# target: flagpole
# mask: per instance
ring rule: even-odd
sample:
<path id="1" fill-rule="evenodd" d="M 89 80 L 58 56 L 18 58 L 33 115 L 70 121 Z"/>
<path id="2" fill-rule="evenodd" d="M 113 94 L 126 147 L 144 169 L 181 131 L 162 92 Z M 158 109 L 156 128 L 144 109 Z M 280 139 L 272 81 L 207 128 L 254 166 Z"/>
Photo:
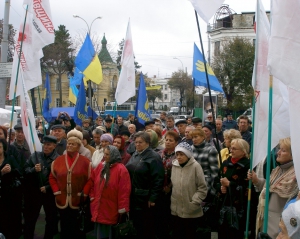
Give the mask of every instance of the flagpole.
<path id="1" fill-rule="evenodd" d="M 46 131 L 44 123 L 44 120 L 42 107 L 40 95 L 40 90 L 38 85 L 38 89 L 39 101 L 41 111 L 42 119 L 42 124 L 43 128 L 44 136 L 46 135 Z"/>
<path id="2" fill-rule="evenodd" d="M 267 233 L 268 223 L 269 200 L 270 177 L 270 167 L 271 161 L 270 163 L 271 157 L 270 153 L 271 151 L 271 147 L 272 127 L 272 112 L 273 92 L 273 77 L 274 76 L 270 75 L 269 82 L 269 106 L 268 133 L 268 142 L 267 153 L 268 151 L 267 158 L 266 178 L 266 185 L 265 202 L 264 215 L 263 232 Z"/>
<path id="3" fill-rule="evenodd" d="M 25 29 L 27 16 L 28 10 L 28 6 L 27 4 L 26 9 L 24 21 L 22 32 L 22 34 L 20 48 L 18 59 L 18 61 L 16 77 L 14 90 L 14 94 L 12 102 L 12 110 L 10 122 L 10 128 L 9 141 L 7 142 L 10 142 L 11 138 L 11 134 L 12 128 L 13 119 L 15 103 L 16 95 L 18 80 L 20 65 L 21 56 L 23 44 L 24 36 Z M 9 148 L 9 143 L 8 145 Z"/>
<path id="4" fill-rule="evenodd" d="M 255 134 L 255 129 L 256 121 L 255 123 L 256 111 L 256 93 L 255 88 L 256 84 L 257 68 L 256 66 L 257 62 L 258 49 L 259 35 L 257 29 L 256 31 L 255 52 L 254 70 L 253 75 L 253 79 L 254 85 L 252 103 L 252 141 L 254 140 Z M 248 186 L 248 196 L 247 207 L 246 224 L 245 239 L 248 239 L 249 233 L 250 214 L 251 204 L 251 197 L 252 179 L 249 179 Z M 253 162 L 254 150 L 254 143 L 251 144 L 250 153 L 250 167 L 249 172 L 252 173 Z M 255 20 L 257 25 L 257 23 L 259 18 L 258 13 L 259 15 L 259 4 L 258 0 L 257 0 L 256 13 L 256 18 Z"/>
<path id="5" fill-rule="evenodd" d="M 197 25 L 198 31 L 199 36 L 200 40 L 201 49 L 203 57 L 203 63 L 204 65 L 206 78 L 207 82 L 207 86 L 209 94 L 210 102 L 211 106 L 212 114 L 214 125 L 215 132 L 216 144 L 219 157 L 219 162 L 221 167 L 222 163 L 222 161 L 220 152 L 220 148 L 218 136 L 216 130 L 215 118 L 215 114 L 212 99 L 210 85 L 207 68 L 205 57 L 203 43 L 200 28 L 197 11 L 195 10 L 194 10 L 196 18 Z"/>

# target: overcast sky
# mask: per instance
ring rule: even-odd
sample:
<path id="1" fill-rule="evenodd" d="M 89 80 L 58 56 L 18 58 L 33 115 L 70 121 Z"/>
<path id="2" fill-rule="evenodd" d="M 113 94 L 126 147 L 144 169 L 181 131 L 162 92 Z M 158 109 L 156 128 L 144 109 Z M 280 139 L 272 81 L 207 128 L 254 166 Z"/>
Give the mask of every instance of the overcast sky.
<path id="1" fill-rule="evenodd" d="M 90 24 L 95 18 L 101 15 L 102 19 L 96 20 L 93 24 L 91 32 L 92 37 L 102 39 L 104 32 L 108 42 L 110 51 L 116 52 L 118 48 L 118 43 L 125 37 L 127 24 L 130 17 L 134 52 L 136 57 L 136 61 L 142 66 L 141 71 L 151 77 L 154 75 L 161 77 L 166 77 L 171 75 L 175 71 L 184 67 L 191 75 L 192 69 L 193 45 L 194 41 L 200 47 L 194 11 L 191 3 L 187 0 L 78 0 L 50 0 L 53 21 L 56 29 L 58 25 L 65 25 L 72 37 L 84 34 L 87 28 L 86 24 L 80 19 L 72 17 L 76 14 L 83 18 Z M 237 13 L 246 12 L 255 12 L 256 0 L 225 0 L 224 4 L 228 4 L 230 8 Z M 10 17 L 10 22 L 17 29 L 21 21 L 23 8 L 21 0 L 11 0 Z M 207 49 L 207 42 L 206 25 L 203 20 L 199 18 L 203 41 Z M 0 20 L 4 15 L 4 0 L 0 1 Z M 262 0 L 266 10 L 270 10 L 270 0 Z M 181 60 L 172 59 L 175 57 Z M 212 23 L 213 19 L 209 22 Z"/>

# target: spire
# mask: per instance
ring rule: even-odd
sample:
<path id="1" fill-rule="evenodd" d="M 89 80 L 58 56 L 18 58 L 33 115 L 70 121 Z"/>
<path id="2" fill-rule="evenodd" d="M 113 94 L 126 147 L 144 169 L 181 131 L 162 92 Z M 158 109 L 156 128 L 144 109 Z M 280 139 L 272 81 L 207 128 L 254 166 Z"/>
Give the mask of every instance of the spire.
<path id="1" fill-rule="evenodd" d="M 100 52 L 98 56 L 100 60 L 101 63 L 106 62 L 112 62 L 113 64 L 113 61 L 107 49 L 106 44 L 107 46 L 107 41 L 105 37 L 105 32 L 104 35 L 101 41 L 102 47 Z"/>

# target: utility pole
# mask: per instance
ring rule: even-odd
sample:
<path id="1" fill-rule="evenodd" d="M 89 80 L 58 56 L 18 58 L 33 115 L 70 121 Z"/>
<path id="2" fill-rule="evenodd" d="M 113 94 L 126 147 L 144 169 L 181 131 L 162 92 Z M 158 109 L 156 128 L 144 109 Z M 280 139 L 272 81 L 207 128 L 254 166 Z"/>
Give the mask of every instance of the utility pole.
<path id="1" fill-rule="evenodd" d="M 5 0 L 4 14 L 3 25 L 3 35 L 1 45 L 1 63 L 3 63 L 7 62 L 8 54 L 8 46 L 9 26 L 9 14 L 10 4 L 10 0 Z M 6 93 L 7 78 L 0 78 L 0 108 L 5 108 L 5 106 L 7 91 Z"/>

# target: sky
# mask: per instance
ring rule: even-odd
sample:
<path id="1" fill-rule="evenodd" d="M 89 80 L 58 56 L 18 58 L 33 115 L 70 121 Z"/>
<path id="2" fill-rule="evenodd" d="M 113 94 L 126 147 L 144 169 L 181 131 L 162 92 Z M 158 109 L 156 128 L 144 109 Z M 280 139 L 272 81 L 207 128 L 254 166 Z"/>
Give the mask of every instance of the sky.
<path id="1" fill-rule="evenodd" d="M 135 60 L 142 66 L 140 70 L 149 77 L 157 76 L 161 78 L 170 77 L 172 73 L 182 68 L 190 74 L 192 73 L 193 49 L 194 41 L 200 47 L 200 43 L 193 6 L 188 0 L 81 0 L 50 0 L 53 21 L 56 29 L 60 25 L 65 25 L 74 39 L 82 39 L 87 30 L 87 25 L 82 19 L 72 17 L 75 14 L 81 17 L 89 24 L 97 17 L 103 17 L 94 22 L 91 29 L 91 37 L 96 40 L 101 40 L 104 34 L 107 40 L 109 50 L 114 56 L 119 48 L 119 43 L 126 35 L 127 24 L 130 18 Z M 237 13 L 246 12 L 255 12 L 256 0 L 225 0 L 224 4 L 228 4 L 233 11 Z M 21 0 L 10 0 L 10 16 L 9 21 L 16 29 L 21 24 L 24 10 Z M 199 17 L 201 33 L 205 50 L 208 43 L 206 31 L 206 23 Z M 0 1 L 0 19 L 4 18 L 4 0 Z M 262 0 L 266 10 L 270 10 L 270 0 Z M 214 22 L 212 17 L 210 23 Z"/>

